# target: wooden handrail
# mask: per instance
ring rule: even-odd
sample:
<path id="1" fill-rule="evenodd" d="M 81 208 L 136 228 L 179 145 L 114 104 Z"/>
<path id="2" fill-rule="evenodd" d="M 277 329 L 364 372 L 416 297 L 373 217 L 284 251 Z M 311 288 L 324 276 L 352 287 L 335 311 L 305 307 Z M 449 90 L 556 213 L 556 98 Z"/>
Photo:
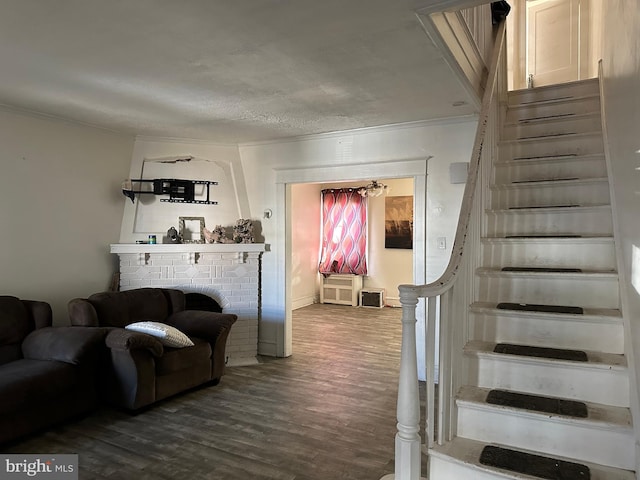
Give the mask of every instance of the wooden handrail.
<path id="1" fill-rule="evenodd" d="M 400 295 L 405 292 L 422 297 L 429 297 L 441 295 L 452 287 L 456 279 L 462 257 L 472 211 L 472 207 L 486 131 L 497 78 L 500 55 L 504 44 L 506 20 L 502 20 L 498 26 L 493 50 L 479 116 L 479 121 L 471 157 L 468 180 L 465 186 L 458 224 L 450 258 L 447 267 L 442 275 L 435 281 L 425 285 L 399 285 Z"/>

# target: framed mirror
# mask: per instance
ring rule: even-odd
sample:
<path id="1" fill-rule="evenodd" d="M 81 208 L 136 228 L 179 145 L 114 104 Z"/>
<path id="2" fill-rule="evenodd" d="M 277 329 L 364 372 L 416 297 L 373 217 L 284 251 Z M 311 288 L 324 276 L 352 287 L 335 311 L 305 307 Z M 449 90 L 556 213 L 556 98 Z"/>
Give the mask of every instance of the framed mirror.
<path id="1" fill-rule="evenodd" d="M 205 226 L 205 217 L 179 217 L 179 234 L 181 237 L 183 243 L 204 243 L 203 230 Z"/>

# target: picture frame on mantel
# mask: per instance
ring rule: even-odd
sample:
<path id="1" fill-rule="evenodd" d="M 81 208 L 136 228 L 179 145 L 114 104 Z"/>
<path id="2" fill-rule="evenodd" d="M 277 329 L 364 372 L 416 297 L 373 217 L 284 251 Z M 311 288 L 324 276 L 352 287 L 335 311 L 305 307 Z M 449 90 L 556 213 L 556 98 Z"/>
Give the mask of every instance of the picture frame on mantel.
<path id="1" fill-rule="evenodd" d="M 179 219 L 179 234 L 182 239 L 182 243 L 201 244 L 205 243 L 203 231 L 205 227 L 205 217 L 180 217 Z"/>

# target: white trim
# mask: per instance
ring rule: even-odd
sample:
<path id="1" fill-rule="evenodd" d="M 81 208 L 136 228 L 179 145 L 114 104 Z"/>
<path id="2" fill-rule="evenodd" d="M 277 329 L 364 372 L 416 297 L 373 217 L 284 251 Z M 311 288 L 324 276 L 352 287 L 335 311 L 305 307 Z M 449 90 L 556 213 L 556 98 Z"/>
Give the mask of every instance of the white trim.
<path id="1" fill-rule="evenodd" d="M 399 123 L 357 128 L 353 129 L 301 135 L 249 142 L 242 142 L 237 145 L 240 147 L 249 147 L 265 145 L 290 143 L 320 139 L 337 138 L 343 138 L 346 136 L 351 136 L 383 133 L 387 131 L 396 131 L 406 129 L 422 128 L 431 126 L 448 125 L 463 123 L 478 119 L 474 113 L 473 115 L 462 115 L 430 119 Z"/>
<path id="2" fill-rule="evenodd" d="M 637 379 L 635 353 L 631 339 L 630 320 L 627 314 L 628 296 L 627 289 L 623 287 L 630 283 L 624 263 L 624 258 L 617 212 L 616 198 L 614 194 L 615 188 L 613 184 L 614 177 L 612 173 L 611 157 L 609 144 L 606 109 L 606 103 L 603 67 L 603 63 L 601 59 L 598 63 L 598 72 L 600 96 L 602 132 L 604 152 L 610 191 L 610 201 L 612 213 L 613 234 L 618 276 L 620 301 L 620 310 L 623 324 L 626 362 L 629 374 L 629 399 L 632 416 L 636 421 L 632 422 L 635 442 L 636 466 L 637 475 L 640 474 L 640 424 L 637 420 L 640 416 L 640 400 Z"/>

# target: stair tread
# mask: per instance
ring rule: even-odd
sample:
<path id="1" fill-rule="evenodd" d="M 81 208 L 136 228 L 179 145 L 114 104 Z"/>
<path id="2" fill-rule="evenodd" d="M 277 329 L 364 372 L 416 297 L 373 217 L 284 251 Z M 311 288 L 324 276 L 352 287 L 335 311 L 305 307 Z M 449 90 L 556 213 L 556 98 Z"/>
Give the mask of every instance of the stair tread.
<path id="1" fill-rule="evenodd" d="M 508 213 L 512 214 L 517 213 L 522 213 L 533 212 L 538 213 L 541 211 L 545 213 L 551 213 L 574 212 L 577 210 L 583 211 L 596 210 L 603 210 L 612 208 L 610 204 L 593 204 L 595 205 L 565 207 L 561 206 L 553 206 L 529 208 L 509 209 L 487 209 L 486 212 L 490 214 L 499 214 Z"/>
<path id="2" fill-rule="evenodd" d="M 483 237 L 481 241 L 488 244 L 503 243 L 511 244 L 528 243 L 540 243 L 544 244 L 549 243 L 564 243 L 571 244 L 582 243 L 591 244 L 598 243 L 603 244 L 614 243 L 614 239 L 613 236 L 592 235 L 585 235 L 577 237 L 538 236 L 524 237 Z"/>
<path id="3" fill-rule="evenodd" d="M 512 139 L 500 140 L 498 143 L 498 147 L 505 146 L 509 146 L 515 144 L 531 143 L 540 142 L 546 140 L 571 139 L 575 139 L 583 137 L 596 137 L 594 136 L 602 137 L 602 131 L 593 131 L 589 132 L 570 133 L 558 135 L 552 135 L 544 137 L 540 137 L 521 139 Z"/>
<path id="4" fill-rule="evenodd" d="M 592 119 L 600 116 L 601 114 L 599 110 L 594 110 L 590 112 L 580 113 L 568 113 L 552 115 L 545 117 L 529 119 L 521 119 L 505 121 L 502 128 L 507 128 L 519 126 L 525 126 L 541 124 L 557 123 L 570 122 L 576 120 Z M 526 103 L 528 104 L 513 104 L 507 108 L 510 108 L 521 106 L 528 106 L 532 104 Z"/>
<path id="5" fill-rule="evenodd" d="M 608 178 L 604 177 L 590 177 L 588 178 L 577 178 L 553 179 L 532 180 L 495 184 L 490 187 L 493 190 L 507 190 L 532 187 L 536 188 L 552 186 L 576 186 L 589 185 L 603 183 L 608 183 Z"/>
<path id="6" fill-rule="evenodd" d="M 488 302 L 475 302 L 470 307 L 472 312 L 481 313 L 487 313 L 495 315 L 522 316 L 530 316 L 552 318 L 562 317 L 569 318 L 574 321 L 581 322 L 604 322 L 616 324 L 621 322 L 622 318 L 620 310 L 615 309 L 583 308 L 584 313 L 580 315 L 574 314 L 535 311 L 511 310 L 498 309 L 496 303 Z"/>
<path id="7" fill-rule="evenodd" d="M 478 340 L 471 340 L 465 345 L 464 350 L 465 354 L 470 354 L 490 357 L 495 358 L 501 357 L 516 361 L 549 364 L 558 364 L 569 365 L 580 368 L 601 368 L 614 370 L 615 369 L 626 369 L 627 363 L 624 355 L 611 353 L 599 352 L 584 350 L 587 355 L 588 362 L 579 362 L 566 360 L 550 359 L 539 357 L 530 357 L 518 355 L 512 355 L 497 353 L 493 352 L 498 342 L 490 342 Z"/>
<path id="8" fill-rule="evenodd" d="M 597 152 L 599 153 L 592 153 L 576 155 L 559 155 L 546 157 L 542 157 L 530 159 L 520 159 L 516 160 L 512 159 L 502 160 L 498 160 L 494 162 L 494 166 L 512 166 L 516 165 L 520 166 L 530 164 L 537 165 L 543 162 L 572 161 L 578 161 L 590 159 L 591 160 L 600 158 L 604 162 L 605 160 L 604 153 Z"/>
<path id="9" fill-rule="evenodd" d="M 591 270 L 583 269 L 579 272 L 557 271 L 548 272 L 550 271 L 529 270 L 519 271 L 506 271 L 501 268 L 480 267 L 476 270 L 476 274 L 483 276 L 523 277 L 546 277 L 577 278 L 608 278 L 615 279 L 618 275 L 615 270 Z M 539 267 L 531 267 L 535 268 Z"/>
<path id="10" fill-rule="evenodd" d="M 467 385 L 461 387 L 456 396 L 456 402 L 460 405 L 474 405 L 479 408 L 497 410 L 509 411 L 515 414 L 521 414 L 533 417 L 543 417 L 569 421 L 572 423 L 582 423 L 609 429 L 613 428 L 628 429 L 632 429 L 632 421 L 630 409 L 626 407 L 618 407 L 590 402 L 583 402 L 587 409 L 587 417 L 583 418 L 560 414 L 544 412 L 502 405 L 491 404 L 486 401 L 488 395 L 493 389 Z M 538 396 L 541 397 L 559 400 L 569 400 L 564 398 L 545 396 Z M 533 395 L 528 393 L 525 395 Z"/>
<path id="11" fill-rule="evenodd" d="M 578 95 L 568 94 L 560 94 L 556 97 L 545 99 L 546 98 L 529 100 L 522 102 L 512 102 L 513 95 L 509 96 L 508 103 L 508 110 L 525 109 L 529 107 L 534 107 L 567 103 L 574 103 L 584 101 L 586 100 L 599 99 L 599 95 L 598 91 L 593 93 L 582 93 Z"/>
<path id="12" fill-rule="evenodd" d="M 495 444 L 490 444 L 461 437 L 457 437 L 444 445 L 437 445 L 430 449 L 428 454 L 437 458 L 451 461 L 458 464 L 496 475 L 496 478 L 519 480 L 540 480 L 540 477 L 500 469 L 486 465 L 481 465 L 479 461 L 483 448 L 489 445 L 502 446 Z M 590 480 L 635 480 L 635 472 L 598 465 L 592 463 L 559 456 L 552 456 L 533 451 L 505 446 L 505 448 L 525 453 L 539 455 L 564 461 L 579 463 L 589 467 L 591 475 Z"/>

